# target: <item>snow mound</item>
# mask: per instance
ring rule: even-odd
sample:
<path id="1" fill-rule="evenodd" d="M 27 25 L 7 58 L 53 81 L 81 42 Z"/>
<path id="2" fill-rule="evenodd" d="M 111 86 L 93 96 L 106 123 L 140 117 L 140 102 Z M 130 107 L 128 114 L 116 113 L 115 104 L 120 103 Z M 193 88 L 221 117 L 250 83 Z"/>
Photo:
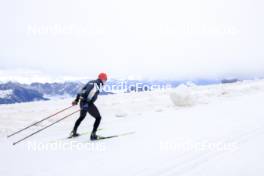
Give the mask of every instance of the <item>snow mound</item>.
<path id="1" fill-rule="evenodd" d="M 175 106 L 185 107 L 186 106 L 192 106 L 196 104 L 196 99 L 189 87 L 187 87 L 187 86 L 183 84 L 179 86 L 174 90 L 170 93 L 170 97 Z"/>
<path id="2" fill-rule="evenodd" d="M 187 84 L 183 84 L 174 89 L 173 88 L 169 94 L 172 101 L 175 106 L 182 107 L 191 106 L 199 104 L 207 104 L 213 101 L 220 100 L 219 98 L 228 98 L 241 96 L 259 92 L 259 93 L 264 91 L 264 81 L 262 80 L 251 80 L 247 81 L 243 81 L 235 83 L 229 84 L 222 84 L 203 86 L 198 86 Z"/>

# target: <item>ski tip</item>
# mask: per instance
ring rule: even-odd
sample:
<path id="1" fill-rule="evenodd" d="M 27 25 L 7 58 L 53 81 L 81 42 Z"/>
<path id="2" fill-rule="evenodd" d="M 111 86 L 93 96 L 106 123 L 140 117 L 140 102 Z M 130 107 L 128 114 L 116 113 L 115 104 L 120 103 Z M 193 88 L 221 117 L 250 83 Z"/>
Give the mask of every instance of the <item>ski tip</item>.
<path id="1" fill-rule="evenodd" d="M 99 138 L 95 139 L 90 139 L 90 141 L 95 141 L 108 139 L 122 137 L 120 136 L 125 136 L 130 135 L 136 133 L 134 132 L 126 132 L 128 133 L 117 134 L 119 135 L 105 136 L 100 136 Z"/>

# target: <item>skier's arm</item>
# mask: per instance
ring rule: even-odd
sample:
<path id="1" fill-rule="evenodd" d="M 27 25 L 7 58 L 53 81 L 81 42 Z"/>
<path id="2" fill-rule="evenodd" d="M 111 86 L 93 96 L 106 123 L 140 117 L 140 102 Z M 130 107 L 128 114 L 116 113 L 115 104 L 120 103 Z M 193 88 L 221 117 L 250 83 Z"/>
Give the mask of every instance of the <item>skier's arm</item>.
<path id="1" fill-rule="evenodd" d="M 80 93 L 78 93 L 75 99 L 72 103 L 73 106 L 78 104 L 80 97 Z"/>
<path id="2" fill-rule="evenodd" d="M 85 85 L 81 90 L 78 94 L 77 92 L 77 95 L 75 99 L 72 103 L 73 106 L 78 104 L 82 94 L 84 93 L 87 87 L 87 85 Z"/>
<path id="3" fill-rule="evenodd" d="M 78 93 L 76 97 L 75 101 L 78 103 L 80 99 L 80 93 Z"/>

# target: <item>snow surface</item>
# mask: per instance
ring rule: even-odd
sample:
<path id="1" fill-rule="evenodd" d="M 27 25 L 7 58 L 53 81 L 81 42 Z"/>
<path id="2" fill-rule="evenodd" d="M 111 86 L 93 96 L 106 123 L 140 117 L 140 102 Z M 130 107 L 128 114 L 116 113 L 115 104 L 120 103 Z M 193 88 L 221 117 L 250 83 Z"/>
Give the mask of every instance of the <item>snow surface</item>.
<path id="1" fill-rule="evenodd" d="M 119 94 L 99 97 L 97 104 L 103 117 L 98 134 L 105 136 L 131 132 L 135 133 L 116 138 L 94 142 L 89 142 L 89 134 L 73 140 L 64 139 L 70 132 L 75 121 L 78 116 L 77 114 L 18 145 L 12 146 L 13 142 L 45 125 L 45 123 L 34 127 L 26 132 L 8 139 L 5 136 L 29 124 L 68 106 L 72 100 L 68 99 L 7 105 L 0 105 L 0 167 L 0 175 L 9 176 L 25 176 L 36 175 L 40 176 L 61 175 L 67 176 L 74 175 L 79 176 L 96 175 L 132 175 L 140 176 L 151 175 L 175 175 L 205 176 L 209 175 L 220 176 L 237 176 L 264 175 L 263 161 L 264 151 L 264 144 L 263 140 L 264 132 L 263 104 L 264 100 L 264 80 L 254 80 L 222 85 L 199 86 L 191 85 L 182 85 L 177 88 L 164 91 L 158 91 L 124 94 Z M 88 116 L 79 128 L 79 132 L 86 132 L 91 130 L 94 119 Z M 60 116 L 50 119 L 47 123 L 52 122 L 70 112 L 65 112 Z M 77 106 L 70 111 L 78 110 Z M 60 147 L 67 144 L 68 146 Z"/>
<path id="2" fill-rule="evenodd" d="M 10 97 L 13 93 L 13 90 L 9 89 L 11 90 L 0 90 L 0 98 L 6 98 Z"/>

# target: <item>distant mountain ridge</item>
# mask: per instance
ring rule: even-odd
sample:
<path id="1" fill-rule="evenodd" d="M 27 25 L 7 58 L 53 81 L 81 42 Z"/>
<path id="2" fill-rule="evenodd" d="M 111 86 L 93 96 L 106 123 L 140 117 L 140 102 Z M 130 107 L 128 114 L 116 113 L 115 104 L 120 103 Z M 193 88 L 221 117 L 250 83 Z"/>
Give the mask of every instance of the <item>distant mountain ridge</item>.
<path id="1" fill-rule="evenodd" d="M 84 83 L 78 82 L 53 83 L 39 83 L 23 84 L 15 82 L 7 82 L 9 83 L 4 83 L 0 84 L 0 104 L 6 104 L 17 103 L 34 101 L 47 100 L 53 97 L 71 97 L 75 96 L 84 85 Z M 102 92 L 103 95 L 112 94 L 111 92 Z"/>
<path id="2" fill-rule="evenodd" d="M 13 83 L 10 82 L 5 84 L 0 84 L 0 104 L 8 104 L 26 102 L 37 101 L 44 100 L 48 100 L 48 99 L 43 97 L 43 94 L 42 94 L 35 90 L 26 88 L 20 85 L 21 84 Z"/>
<path id="3" fill-rule="evenodd" d="M 29 84 L 23 84 L 16 82 L 0 83 L 0 104 L 5 104 L 25 102 L 45 100 L 55 97 L 72 97 L 76 95 L 85 84 L 85 83 L 78 81 L 74 82 L 54 83 L 39 83 L 37 82 Z M 133 92 L 150 91 L 150 88 L 145 88 L 142 86 L 149 86 L 154 85 L 163 86 L 168 85 L 171 87 L 176 87 L 182 83 L 191 82 L 185 80 L 118 80 L 112 79 L 107 82 L 108 87 L 113 87 L 121 84 L 125 84 L 127 88 L 123 87 L 126 93 Z M 193 83 L 199 85 L 204 85 L 211 84 L 220 83 L 220 81 L 214 80 L 204 80 L 200 79 L 202 80 L 190 81 Z M 113 94 L 114 90 L 108 90 L 101 93 L 103 95 Z M 140 83 L 142 87 L 136 88 L 136 84 Z"/>
<path id="4" fill-rule="evenodd" d="M 84 84 L 80 82 L 67 82 L 63 83 L 32 83 L 29 85 L 27 85 L 27 87 L 35 90 L 45 95 L 50 96 L 61 96 L 65 95 L 72 96 L 76 95 L 76 93 L 82 88 Z"/>

